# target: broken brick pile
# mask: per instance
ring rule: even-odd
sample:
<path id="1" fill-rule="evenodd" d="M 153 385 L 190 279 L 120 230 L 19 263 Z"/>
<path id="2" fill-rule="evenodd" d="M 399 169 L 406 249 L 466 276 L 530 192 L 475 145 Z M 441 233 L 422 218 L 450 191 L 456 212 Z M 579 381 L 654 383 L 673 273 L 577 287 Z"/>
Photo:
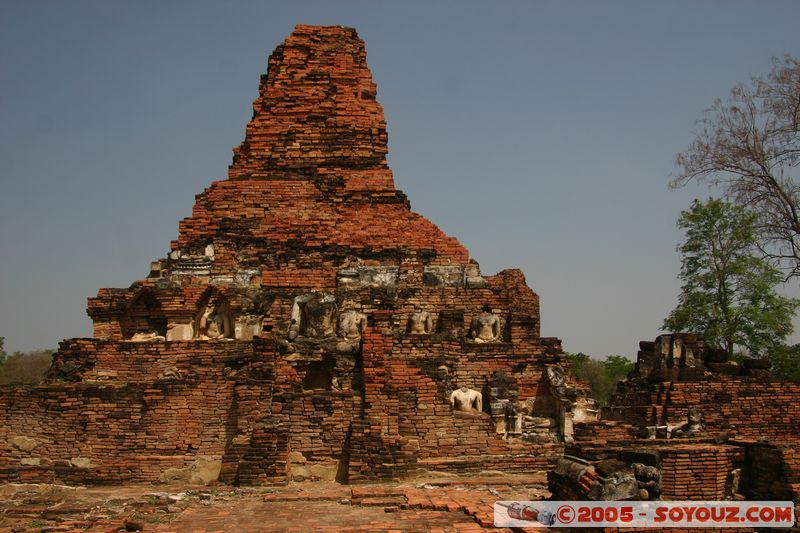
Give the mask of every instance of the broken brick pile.
<path id="1" fill-rule="evenodd" d="M 197 197 L 191 216 L 182 221 L 168 256 L 152 263 L 148 277 L 122 289 L 102 289 L 87 303 L 94 337 L 62 341 L 45 384 L 29 388 L 5 388 L 0 393 L 0 480 L 117 483 L 178 479 L 247 484 L 283 482 L 294 479 L 361 481 L 401 477 L 422 470 L 474 473 L 483 470 L 538 471 L 552 466 L 581 414 L 573 406 L 589 406 L 586 386 L 571 378 L 559 340 L 540 336 L 539 299 L 517 269 L 485 277 L 464 247 L 411 209 L 407 197 L 396 188 L 387 161 L 387 128 L 361 40 L 352 28 L 298 26 L 270 58 L 242 144 L 235 149 L 227 180 L 216 181 Z M 478 413 L 453 413 L 450 393 L 463 386 L 484 394 Z M 477 338 L 472 325 L 481 315 L 498 331 L 491 339 Z M 422 312 L 432 327 L 414 331 L 410 324 Z M 345 332 L 348 312 L 360 325 Z M 524 414 L 527 426 L 513 426 Z"/>

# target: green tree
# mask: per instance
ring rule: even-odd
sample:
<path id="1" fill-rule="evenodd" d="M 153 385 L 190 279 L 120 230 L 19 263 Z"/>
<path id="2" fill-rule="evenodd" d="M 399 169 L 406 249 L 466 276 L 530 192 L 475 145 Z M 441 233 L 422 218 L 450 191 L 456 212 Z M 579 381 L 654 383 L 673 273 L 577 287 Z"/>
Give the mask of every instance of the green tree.
<path id="1" fill-rule="evenodd" d="M 772 363 L 772 371 L 773 377 L 780 380 L 800 382 L 800 345 L 796 344 L 791 346 L 780 346 L 774 349 L 769 356 Z"/>
<path id="2" fill-rule="evenodd" d="M 663 329 L 695 333 L 701 336 L 712 346 L 724 349 L 731 355 L 735 349 L 743 349 L 749 356 L 762 356 L 782 345 L 793 329 L 791 319 L 800 301 L 778 295 L 774 288 L 783 280 L 780 271 L 762 257 L 758 250 L 756 229 L 757 215 L 743 208 L 721 200 L 710 198 L 706 203 L 695 199 L 689 209 L 682 212 L 677 225 L 686 232 L 685 241 L 677 248 L 683 258 L 679 277 L 683 283 L 677 306 L 664 321 Z"/>
<path id="3" fill-rule="evenodd" d="M 7 355 L 4 349 L 4 337 L 0 337 L 0 366 L 5 360 Z"/>
<path id="4" fill-rule="evenodd" d="M 634 370 L 635 365 L 633 361 L 621 355 L 609 355 L 603 362 L 606 369 L 609 374 L 615 382 L 625 378 Z"/>
<path id="5" fill-rule="evenodd" d="M 53 351 L 49 350 L 38 350 L 27 352 L 15 352 L 5 358 L 2 365 L 0 365 L 0 385 L 37 384 L 41 382 L 50 366 L 52 362 Z"/>
<path id="6" fill-rule="evenodd" d="M 582 353 L 566 354 L 574 373 L 577 378 L 590 384 L 592 397 L 602 405 L 607 405 L 616 388 L 617 383 L 620 379 L 624 379 L 634 368 L 634 363 L 625 357 L 618 355 L 612 355 L 603 360 L 592 359 L 589 355 Z"/>
<path id="7" fill-rule="evenodd" d="M 583 365 L 586 361 L 590 360 L 590 356 L 581 352 L 576 353 L 567 353 L 566 357 L 568 361 L 574 370 Z"/>

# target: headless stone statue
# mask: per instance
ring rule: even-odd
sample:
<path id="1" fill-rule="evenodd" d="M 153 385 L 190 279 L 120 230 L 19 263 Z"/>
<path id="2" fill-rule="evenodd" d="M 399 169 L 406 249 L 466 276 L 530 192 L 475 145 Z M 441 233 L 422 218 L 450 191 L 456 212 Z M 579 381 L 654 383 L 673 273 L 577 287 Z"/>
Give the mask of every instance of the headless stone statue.
<path id="1" fill-rule="evenodd" d="M 207 326 L 206 335 L 211 338 L 221 338 L 225 336 L 224 331 L 224 319 L 220 313 L 213 313 L 210 318 Z"/>
<path id="2" fill-rule="evenodd" d="M 672 431 L 672 437 L 680 438 L 691 437 L 698 437 L 707 435 L 706 424 L 705 424 L 703 415 L 697 408 L 693 408 L 688 411 L 688 422 Z"/>
<path id="3" fill-rule="evenodd" d="M 433 320 L 431 315 L 428 311 L 420 310 L 416 310 L 411 316 L 409 320 L 409 326 L 408 331 L 409 333 L 418 335 L 429 334 L 433 332 Z"/>
<path id="4" fill-rule="evenodd" d="M 335 336 L 335 319 L 336 303 L 333 295 L 324 293 L 310 293 L 295 298 L 291 315 L 291 323 L 288 336 L 290 341 L 300 336 L 311 338 L 326 338 Z"/>
<path id="5" fill-rule="evenodd" d="M 730 472 L 726 481 L 726 487 L 725 491 L 726 499 L 733 499 L 735 495 L 739 492 L 739 487 L 741 479 L 742 472 L 742 468 L 736 468 Z"/>
<path id="6" fill-rule="evenodd" d="M 339 315 L 339 326 L 338 335 L 349 341 L 355 341 L 360 340 L 361 336 L 367 325 L 367 318 L 364 314 L 354 310 L 348 310 Z"/>
<path id="7" fill-rule="evenodd" d="M 548 379 L 552 387 L 557 388 L 562 387 L 566 385 L 566 377 L 562 368 L 555 366 L 549 366 L 546 370 Z"/>
<path id="8" fill-rule="evenodd" d="M 633 471 L 639 485 L 640 492 L 639 497 L 643 500 L 654 500 L 659 498 L 662 490 L 661 481 L 661 471 L 656 467 L 647 465 L 640 463 L 633 463 L 632 466 Z"/>
<path id="9" fill-rule="evenodd" d="M 200 321 L 200 331 L 201 329 L 200 339 L 204 340 L 221 338 L 223 335 L 222 328 L 223 330 L 222 320 L 218 313 L 215 313 L 213 307 L 209 306 Z"/>
<path id="10" fill-rule="evenodd" d="M 470 336 L 474 342 L 482 343 L 499 341 L 501 336 L 500 320 L 498 316 L 492 313 L 490 306 L 484 306 L 483 312 L 473 318 L 470 329 Z"/>
<path id="11" fill-rule="evenodd" d="M 199 333 L 198 338 L 202 340 L 213 340 L 227 337 L 229 333 L 226 323 L 225 316 L 223 312 L 218 304 L 213 305 L 209 304 L 204 311 L 199 321 L 198 326 Z"/>
<path id="12" fill-rule="evenodd" d="M 504 423 L 504 427 L 506 435 L 517 435 L 522 433 L 521 423 L 522 425 L 522 417 L 511 402 L 505 404 L 503 413 Z"/>
<path id="13" fill-rule="evenodd" d="M 463 386 L 453 391 L 450 396 L 450 403 L 455 412 L 456 411 L 470 413 L 478 413 L 482 412 L 482 394 L 478 391 Z"/>

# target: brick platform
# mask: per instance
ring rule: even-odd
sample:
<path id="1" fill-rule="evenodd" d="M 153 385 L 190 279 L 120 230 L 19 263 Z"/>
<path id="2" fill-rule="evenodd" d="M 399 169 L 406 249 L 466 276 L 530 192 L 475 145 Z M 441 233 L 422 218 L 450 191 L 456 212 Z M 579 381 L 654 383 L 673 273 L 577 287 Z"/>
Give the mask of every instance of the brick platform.
<path id="1" fill-rule="evenodd" d="M 158 492 L 143 486 L 93 488 L 80 490 L 49 486 L 7 486 L 3 494 L 4 504 L 0 522 L 2 528 L 24 530 L 47 527 L 54 531 L 116 531 L 128 524 L 141 526 L 145 531 L 324 531 L 339 532 L 362 531 L 511 531 L 492 527 L 494 502 L 501 499 L 540 499 L 547 496 L 543 475 L 509 476 L 480 476 L 418 479 L 412 482 L 372 484 L 349 487 L 331 483 L 307 483 L 238 490 L 223 489 L 205 490 L 194 487 L 172 486 L 160 487 Z"/>

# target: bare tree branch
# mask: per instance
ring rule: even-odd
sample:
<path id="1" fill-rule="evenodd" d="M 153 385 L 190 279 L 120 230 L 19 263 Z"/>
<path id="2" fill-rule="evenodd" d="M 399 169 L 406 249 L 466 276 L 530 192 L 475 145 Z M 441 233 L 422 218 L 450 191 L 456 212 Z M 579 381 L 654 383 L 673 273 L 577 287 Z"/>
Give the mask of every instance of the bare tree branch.
<path id="1" fill-rule="evenodd" d="M 716 99 L 698 123 L 699 130 L 687 149 L 676 157 L 677 172 L 669 184 L 674 189 L 694 180 L 703 181 L 722 188 L 729 199 L 756 214 L 759 234 L 759 248 L 765 256 L 784 269 L 788 279 L 800 276 L 800 186 L 797 173 L 800 162 L 800 60 L 786 54 L 783 58 L 773 58 L 773 68 L 766 77 L 753 77 L 749 85 L 736 85 L 726 100 Z"/>

